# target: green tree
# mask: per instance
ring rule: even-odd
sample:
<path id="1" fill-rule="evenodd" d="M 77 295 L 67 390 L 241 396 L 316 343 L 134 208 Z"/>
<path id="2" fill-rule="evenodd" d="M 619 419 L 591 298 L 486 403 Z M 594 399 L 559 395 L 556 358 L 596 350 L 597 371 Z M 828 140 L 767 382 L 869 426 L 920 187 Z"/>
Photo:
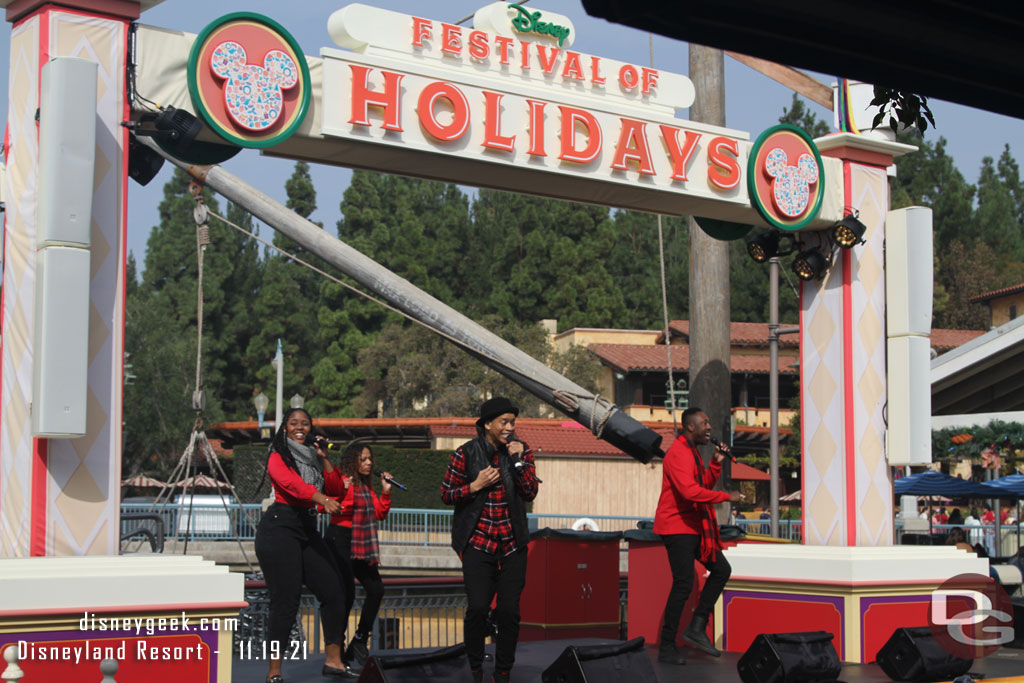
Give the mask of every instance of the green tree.
<path id="1" fill-rule="evenodd" d="M 386 326 L 375 344 L 364 349 L 359 358 L 360 370 L 366 381 L 357 403 L 357 413 L 375 415 L 379 406 L 385 416 L 434 416 L 473 415 L 486 397 L 494 395 L 508 396 L 521 410 L 521 416 L 539 416 L 545 404 L 520 386 L 489 367 L 463 349 L 430 330 L 413 323 L 397 323 Z M 589 390 L 595 390 L 600 367 L 592 355 L 578 347 L 560 355 L 553 351 L 544 329 L 537 324 L 506 322 L 492 316 L 478 321 L 485 327 L 534 358 L 547 364 Z"/>
<path id="2" fill-rule="evenodd" d="M 998 170 L 992 156 L 983 158 L 977 186 L 977 205 L 973 225 L 975 238 L 990 246 L 1001 259 L 1007 261 L 1021 260 L 1024 255 L 1024 237 L 1021 232 L 1024 227 L 1019 221 L 1017 199 L 1016 195 L 1019 191 L 1019 181 L 1014 183 L 1015 178 L 1004 177 L 1010 174 L 1016 175 L 1016 163 L 1005 150 Z"/>
<path id="3" fill-rule="evenodd" d="M 473 205 L 473 228 L 475 239 L 467 245 L 467 283 L 466 312 L 475 316 L 495 314 L 506 320 L 537 321 L 548 318 L 557 318 L 560 330 L 577 326 L 598 327 L 615 327 L 626 317 L 626 306 L 621 290 L 611 277 L 607 264 L 616 242 L 616 231 L 606 208 L 489 190 L 481 190 Z"/>
<path id="4" fill-rule="evenodd" d="M 144 275 L 137 286 L 130 271 L 126 309 L 126 352 L 130 353 L 137 379 L 126 391 L 125 412 L 125 445 L 129 459 L 146 459 L 152 455 L 175 460 L 186 444 L 195 416 L 191 409 L 191 396 L 195 386 L 195 358 L 197 339 L 197 298 L 198 266 L 196 229 L 193 213 L 196 201 L 188 191 L 189 178 L 179 169 L 164 187 L 164 198 L 159 207 L 160 224 L 153 229 L 147 244 Z M 209 423 L 248 409 L 248 395 L 244 390 L 246 375 L 242 352 L 252 332 L 251 303 L 258 286 L 260 265 L 257 247 L 242 235 L 212 219 L 209 224 L 211 241 L 204 251 L 203 292 L 204 319 L 202 369 L 207 401 L 204 417 Z M 228 206 L 228 215 L 236 222 L 247 222 L 248 216 L 236 207 Z M 219 212 L 216 200 L 205 188 L 202 197 L 212 212 Z"/>
<path id="5" fill-rule="evenodd" d="M 809 109 L 805 104 L 803 98 L 793 93 L 790 107 L 783 109 L 783 114 L 779 119 L 779 123 L 788 123 L 801 128 L 813 138 L 823 137 L 831 132 L 831 127 L 829 123 L 818 118 L 816 113 Z"/>
<path id="6" fill-rule="evenodd" d="M 245 361 L 250 373 L 249 382 L 261 388 L 273 386 L 276 381 L 276 369 L 271 366 L 271 361 L 276 352 L 277 340 L 281 339 L 284 362 L 284 395 L 298 393 L 308 400 L 316 396 L 317 390 L 312 369 L 324 355 L 320 342 L 317 322 L 322 276 L 280 252 L 269 249 L 264 261 L 262 279 L 253 308 L 255 319 L 259 321 L 246 345 Z M 299 161 L 285 186 L 287 197 L 286 206 L 304 219 L 316 209 L 316 194 L 307 163 Z M 279 249 L 317 267 L 325 268 L 323 261 L 300 245 L 276 231 L 272 242 Z"/>
<path id="7" fill-rule="evenodd" d="M 608 256 L 607 267 L 614 286 L 622 292 L 626 308 L 625 318 L 614 326 L 637 329 L 661 329 L 664 325 L 662 302 L 660 255 L 658 240 L 657 215 L 633 211 L 616 211 L 613 216 L 616 238 L 615 245 Z M 664 243 L 666 294 L 669 320 L 687 318 L 689 291 L 689 237 L 686 217 L 662 216 Z"/>

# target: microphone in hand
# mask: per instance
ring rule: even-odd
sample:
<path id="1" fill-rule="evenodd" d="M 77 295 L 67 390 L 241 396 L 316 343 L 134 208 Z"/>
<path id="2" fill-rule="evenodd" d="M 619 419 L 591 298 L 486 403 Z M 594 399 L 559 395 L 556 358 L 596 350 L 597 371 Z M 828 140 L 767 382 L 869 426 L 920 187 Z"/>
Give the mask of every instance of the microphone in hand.
<path id="1" fill-rule="evenodd" d="M 735 461 L 735 456 L 731 451 L 730 447 L 714 437 L 709 437 L 709 441 L 715 446 L 717 450 L 721 452 L 732 461 Z"/>
<path id="2" fill-rule="evenodd" d="M 376 476 L 385 478 L 384 480 L 402 490 L 408 490 L 406 486 L 403 485 L 391 477 L 384 476 L 384 473 L 378 468 L 374 468 L 372 473 Z"/>
<path id="3" fill-rule="evenodd" d="M 525 448 L 525 444 L 517 439 L 516 439 L 514 435 L 509 437 L 508 444 L 517 443 L 522 447 L 516 452 L 514 452 L 510 449 L 507 450 L 510 458 L 512 467 L 517 475 L 522 475 L 524 469 L 526 465 L 525 461 L 521 457 Z M 534 477 L 538 483 L 544 483 L 541 479 L 534 474 Z"/>

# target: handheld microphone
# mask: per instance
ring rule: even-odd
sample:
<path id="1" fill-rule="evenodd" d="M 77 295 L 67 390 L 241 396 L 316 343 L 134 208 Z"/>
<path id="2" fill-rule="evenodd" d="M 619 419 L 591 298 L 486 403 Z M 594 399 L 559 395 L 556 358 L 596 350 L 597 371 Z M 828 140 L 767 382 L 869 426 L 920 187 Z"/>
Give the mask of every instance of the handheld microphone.
<path id="1" fill-rule="evenodd" d="M 509 451 L 509 456 L 512 461 L 512 466 L 517 475 L 521 475 L 526 463 L 517 455 L 513 455 Z M 514 435 L 509 436 L 508 443 L 515 441 L 522 444 L 523 442 L 518 440 Z M 534 477 L 538 483 L 544 483 L 541 479 L 534 474 Z"/>
<path id="2" fill-rule="evenodd" d="M 314 445 L 323 447 L 326 450 L 335 450 L 335 444 L 331 443 L 327 438 L 321 435 L 316 435 L 314 438 Z"/>
<path id="3" fill-rule="evenodd" d="M 721 450 L 731 461 L 735 462 L 735 457 L 728 446 L 716 438 L 714 437 L 709 437 L 709 441 L 715 446 L 717 450 Z"/>
<path id="4" fill-rule="evenodd" d="M 385 478 L 384 480 L 402 490 L 408 490 L 406 486 L 403 485 L 391 477 L 384 476 L 383 472 L 378 468 L 374 468 L 372 473 L 376 476 Z"/>

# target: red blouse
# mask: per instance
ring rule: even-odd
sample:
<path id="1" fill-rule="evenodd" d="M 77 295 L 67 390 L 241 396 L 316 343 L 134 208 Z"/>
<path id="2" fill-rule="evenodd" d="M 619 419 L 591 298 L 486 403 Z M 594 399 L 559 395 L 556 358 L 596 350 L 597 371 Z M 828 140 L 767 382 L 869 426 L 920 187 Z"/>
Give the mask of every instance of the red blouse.
<path id="1" fill-rule="evenodd" d="M 306 508 L 315 507 L 312 498 L 317 491 L 316 487 L 304 481 L 298 472 L 287 466 L 279 453 L 273 452 L 268 460 L 267 469 L 275 495 L 275 502 Z M 322 493 L 329 496 L 338 496 L 343 494 L 345 489 L 344 482 L 339 470 L 335 467 L 330 473 L 324 472 L 324 489 Z"/>
<path id="2" fill-rule="evenodd" d="M 344 495 L 338 496 L 337 500 L 341 505 L 341 511 L 331 516 L 330 524 L 351 528 L 353 524 L 354 508 L 354 499 L 355 486 L 351 486 L 345 490 Z M 391 494 L 378 494 L 371 489 L 370 491 L 374 507 L 375 516 L 378 521 L 385 519 L 391 507 Z"/>

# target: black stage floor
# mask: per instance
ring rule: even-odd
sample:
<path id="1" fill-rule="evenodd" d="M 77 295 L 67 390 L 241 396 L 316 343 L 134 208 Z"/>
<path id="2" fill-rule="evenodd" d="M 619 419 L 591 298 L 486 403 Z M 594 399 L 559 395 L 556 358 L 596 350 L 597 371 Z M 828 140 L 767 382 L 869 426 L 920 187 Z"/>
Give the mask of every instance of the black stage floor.
<path id="1" fill-rule="evenodd" d="M 684 650 L 688 663 L 683 666 L 672 666 L 656 663 L 656 647 L 648 645 L 647 652 L 653 662 L 658 682 L 663 683 L 683 681 L 714 683 L 732 683 L 740 680 L 737 671 L 738 653 L 724 653 L 721 658 L 714 658 L 688 649 Z M 614 641 L 592 639 L 521 642 L 517 648 L 516 665 L 511 677 L 512 683 L 532 683 L 541 681 L 541 675 L 567 646 L 601 644 Z M 994 655 L 975 662 L 970 672 L 980 680 L 1017 681 L 1024 682 L 1024 650 L 1003 648 Z M 285 683 L 321 683 L 339 679 L 322 676 L 323 655 L 312 655 L 307 661 L 285 662 L 283 674 Z M 839 680 L 846 683 L 881 683 L 891 681 L 876 664 L 846 664 L 843 669 Z M 236 659 L 233 663 L 233 683 L 264 683 L 266 676 L 265 662 L 243 662 Z M 489 683 L 493 664 L 489 662 L 484 665 L 485 679 Z M 384 651 L 380 654 L 409 654 L 425 650 Z M 488 645 L 488 652 L 493 653 L 493 645 Z M 637 676 L 638 683 L 645 678 Z"/>

